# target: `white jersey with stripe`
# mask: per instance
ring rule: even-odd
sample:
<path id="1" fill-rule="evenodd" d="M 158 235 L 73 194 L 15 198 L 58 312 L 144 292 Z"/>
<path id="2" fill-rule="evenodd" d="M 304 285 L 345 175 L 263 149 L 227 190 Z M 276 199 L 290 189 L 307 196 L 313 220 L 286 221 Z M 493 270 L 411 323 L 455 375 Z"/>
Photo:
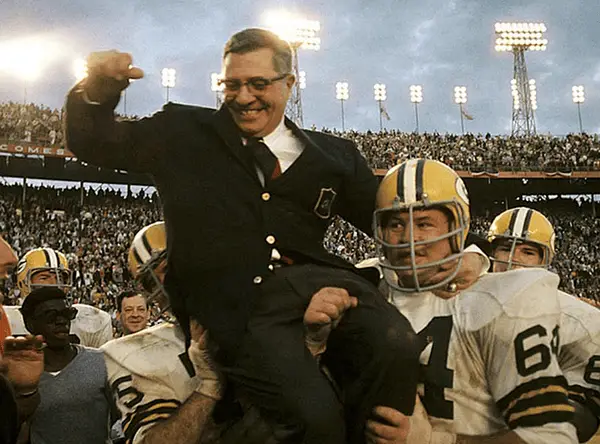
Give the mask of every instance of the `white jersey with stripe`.
<path id="1" fill-rule="evenodd" d="M 577 443 L 575 429 L 569 422 L 574 410 L 568 403 L 566 382 L 559 367 L 557 358 L 560 312 L 557 294 L 558 276 L 541 269 L 528 269 L 485 275 L 474 285 L 452 299 L 444 300 L 429 292 L 410 294 L 393 292 L 390 300 L 408 319 L 422 340 L 423 350 L 421 355 L 422 381 L 419 391 L 434 430 L 459 435 L 483 436 L 511 428 L 526 442 L 532 444 L 561 443 Z"/>
<path id="2" fill-rule="evenodd" d="M 82 304 L 72 304 L 78 310 L 75 319 L 71 321 L 70 334 L 72 337 L 72 341 L 91 348 L 98 348 L 112 339 L 112 321 L 111 317 L 108 313 L 90 305 Z M 4 306 L 11 328 L 12 334 L 16 336 L 22 336 L 29 334 L 20 311 L 20 306 Z"/>
<path id="3" fill-rule="evenodd" d="M 187 355 L 184 335 L 179 326 L 171 323 L 165 323 L 143 330 L 134 334 L 110 341 L 103 346 L 108 375 L 108 380 L 117 405 L 122 415 L 122 428 L 128 444 L 140 443 L 146 432 L 158 422 L 174 414 L 180 405 L 185 402 L 198 386 L 200 377 L 195 376 L 193 365 Z"/>
<path id="4" fill-rule="evenodd" d="M 561 308 L 560 343 L 559 363 L 569 386 L 569 397 L 585 406 L 600 419 L 600 310 L 566 293 L 559 292 L 559 301 Z"/>

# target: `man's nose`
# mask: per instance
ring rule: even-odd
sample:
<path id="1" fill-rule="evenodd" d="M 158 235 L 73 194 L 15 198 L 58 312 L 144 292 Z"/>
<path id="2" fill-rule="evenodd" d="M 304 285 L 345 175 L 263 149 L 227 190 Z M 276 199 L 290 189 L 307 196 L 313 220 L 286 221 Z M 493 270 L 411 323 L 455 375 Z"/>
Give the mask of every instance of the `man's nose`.
<path id="1" fill-rule="evenodd" d="M 242 85 L 237 93 L 235 100 L 238 104 L 242 105 L 246 105 L 253 102 L 255 100 L 255 96 L 250 92 L 248 85 Z"/>

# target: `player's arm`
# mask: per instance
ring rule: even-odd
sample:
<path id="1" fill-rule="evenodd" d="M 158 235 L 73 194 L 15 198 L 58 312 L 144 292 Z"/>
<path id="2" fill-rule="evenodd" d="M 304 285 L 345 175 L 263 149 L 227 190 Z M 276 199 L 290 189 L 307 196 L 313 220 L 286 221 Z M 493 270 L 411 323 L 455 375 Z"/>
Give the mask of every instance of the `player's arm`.
<path id="1" fill-rule="evenodd" d="M 194 443 L 198 442 L 207 425 L 214 407 L 216 400 L 196 392 L 195 392 L 166 419 L 157 423 L 143 433 L 140 439 L 126 440 L 136 444 L 160 444 L 172 442 L 190 443 Z"/>
<path id="2" fill-rule="evenodd" d="M 192 340 L 188 352 L 198 385 L 195 390 L 182 404 L 172 389 L 159 381 L 151 380 L 140 375 L 132 375 L 109 355 L 105 351 L 105 357 L 112 391 L 122 418 L 122 428 L 128 444 L 142 444 L 173 442 L 197 442 L 205 431 L 214 405 L 221 396 L 221 384 L 206 347 L 206 332 L 193 320 L 190 327 Z"/>
<path id="3" fill-rule="evenodd" d="M 164 132 L 161 126 L 161 113 L 152 117 L 133 122 L 116 122 L 113 111 L 119 102 L 121 91 L 128 86 L 129 80 L 142 77 L 144 73 L 138 68 L 131 68 L 131 55 L 114 51 L 91 53 L 88 59 L 88 76 L 74 87 L 68 94 L 65 107 L 64 126 L 67 148 L 75 153 L 80 159 L 98 166 L 124 169 L 143 172 L 150 172 L 153 166 L 158 164 L 157 154 Z"/>
<path id="4" fill-rule="evenodd" d="M 550 442 L 558 444 L 577 443 L 575 429 L 572 424 L 574 410 L 568 399 L 567 383 L 559 366 L 557 356 L 560 340 L 560 309 L 553 284 L 547 279 L 538 279 L 502 308 L 502 314 L 473 334 L 483 357 L 489 390 L 508 427 L 526 444 L 545 444 Z"/>

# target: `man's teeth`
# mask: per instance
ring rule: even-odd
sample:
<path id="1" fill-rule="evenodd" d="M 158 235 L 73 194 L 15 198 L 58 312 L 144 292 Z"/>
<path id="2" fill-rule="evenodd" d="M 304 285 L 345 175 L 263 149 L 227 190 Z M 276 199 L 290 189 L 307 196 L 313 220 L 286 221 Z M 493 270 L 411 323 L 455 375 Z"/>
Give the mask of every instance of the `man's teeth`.
<path id="1" fill-rule="evenodd" d="M 240 111 L 240 114 L 244 116 L 252 116 L 257 114 L 262 110 L 258 109 L 254 110 L 254 109 L 252 110 L 246 110 Z"/>

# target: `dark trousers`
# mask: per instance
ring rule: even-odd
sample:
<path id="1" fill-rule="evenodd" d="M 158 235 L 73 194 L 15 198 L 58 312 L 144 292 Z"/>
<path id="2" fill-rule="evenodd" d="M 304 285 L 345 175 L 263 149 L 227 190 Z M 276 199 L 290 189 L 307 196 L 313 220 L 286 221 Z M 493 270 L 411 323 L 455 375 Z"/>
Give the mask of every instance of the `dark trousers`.
<path id="1" fill-rule="evenodd" d="M 232 362 L 221 363 L 221 368 L 236 391 L 260 409 L 264 417 L 289 430 L 287 443 L 327 444 L 364 443 L 364 426 L 374 407 L 378 405 L 390 406 L 406 414 L 412 414 L 415 400 L 419 363 L 419 348 L 416 336 L 409 323 L 395 308 L 386 302 L 375 287 L 351 271 L 316 265 L 296 265 L 277 269 L 262 284 L 262 295 L 255 305 L 245 334 Z M 323 287 L 337 287 L 346 289 L 360 300 L 357 307 L 348 311 L 330 336 L 323 360 L 341 389 L 343 400 L 339 398 L 304 344 L 303 316 L 313 294 Z"/>

